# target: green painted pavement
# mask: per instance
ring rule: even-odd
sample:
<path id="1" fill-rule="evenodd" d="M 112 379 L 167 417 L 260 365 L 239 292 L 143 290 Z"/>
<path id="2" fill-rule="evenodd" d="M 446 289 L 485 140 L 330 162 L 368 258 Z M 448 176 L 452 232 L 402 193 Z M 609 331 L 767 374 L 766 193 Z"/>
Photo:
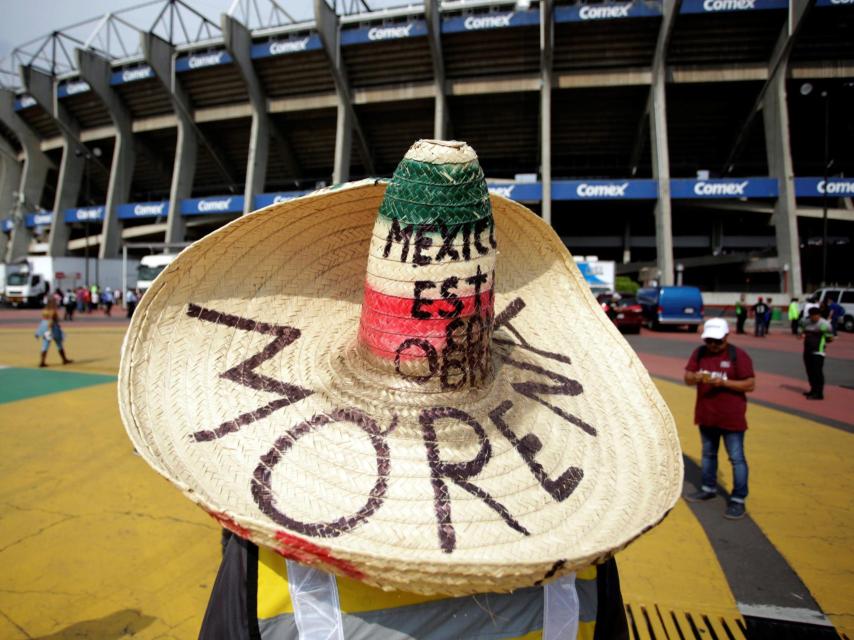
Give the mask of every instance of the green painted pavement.
<path id="1" fill-rule="evenodd" d="M 0 368 L 0 404 L 30 398 L 92 386 L 117 381 L 115 376 L 46 369 L 11 368 Z"/>

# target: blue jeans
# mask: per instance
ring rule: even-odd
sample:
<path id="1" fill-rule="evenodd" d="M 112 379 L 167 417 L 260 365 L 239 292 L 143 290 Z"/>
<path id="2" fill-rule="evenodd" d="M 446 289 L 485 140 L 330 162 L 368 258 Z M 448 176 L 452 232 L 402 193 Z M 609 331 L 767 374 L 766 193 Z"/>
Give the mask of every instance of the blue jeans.
<path id="1" fill-rule="evenodd" d="M 733 470 L 733 490 L 730 499 L 737 502 L 744 502 L 748 494 L 748 467 L 744 452 L 744 431 L 733 431 L 712 427 L 706 427 L 700 426 L 700 430 L 702 445 L 702 487 L 704 491 L 715 492 L 717 484 L 716 479 L 717 475 L 718 455 L 719 444 L 722 436 Z"/>

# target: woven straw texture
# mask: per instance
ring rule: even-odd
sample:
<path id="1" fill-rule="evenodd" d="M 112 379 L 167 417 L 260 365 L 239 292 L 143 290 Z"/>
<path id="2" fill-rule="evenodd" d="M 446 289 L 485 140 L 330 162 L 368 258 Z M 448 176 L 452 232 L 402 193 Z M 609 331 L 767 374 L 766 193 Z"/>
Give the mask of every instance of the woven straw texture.
<path id="1" fill-rule="evenodd" d="M 185 250 L 154 283 L 135 313 L 123 346 L 119 390 L 121 415 L 135 447 L 152 466 L 227 527 L 286 556 L 384 588 L 455 595 L 513 589 L 540 583 L 607 557 L 659 522 L 674 505 L 683 483 L 681 454 L 673 419 L 638 358 L 597 305 L 570 256 L 553 230 L 523 206 L 498 196 L 491 196 L 497 246 L 490 370 L 475 384 L 448 388 L 424 370 L 424 358 L 403 358 L 390 370 L 387 355 L 373 352 L 360 342 L 369 254 L 376 256 L 377 215 L 387 184 L 371 180 L 327 190 L 243 216 Z"/>

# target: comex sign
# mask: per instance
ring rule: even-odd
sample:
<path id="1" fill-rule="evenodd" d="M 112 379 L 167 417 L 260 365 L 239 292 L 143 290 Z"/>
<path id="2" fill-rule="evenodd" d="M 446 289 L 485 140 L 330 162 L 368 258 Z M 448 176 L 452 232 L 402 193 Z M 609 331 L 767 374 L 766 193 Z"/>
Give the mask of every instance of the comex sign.
<path id="1" fill-rule="evenodd" d="M 822 180 L 818 183 L 817 188 L 818 192 L 823 195 L 854 195 L 854 182 L 827 182 Z"/>
<path id="2" fill-rule="evenodd" d="M 410 23 L 404 26 L 382 27 L 377 27 L 371 28 L 368 32 L 368 39 L 372 41 L 406 38 L 410 37 L 415 23 Z"/>
<path id="3" fill-rule="evenodd" d="M 579 184 L 575 191 L 580 198 L 621 198 L 626 197 L 626 191 L 630 183 L 626 182 L 621 184 L 591 184 L 583 183 Z"/>
<path id="4" fill-rule="evenodd" d="M 504 186 L 490 186 L 488 189 L 489 193 L 502 196 L 509 199 L 512 199 L 512 195 L 515 187 L 515 185 L 508 185 Z"/>
<path id="5" fill-rule="evenodd" d="M 232 198 L 228 198 L 223 200 L 203 200 L 199 201 L 196 208 L 200 213 L 229 211 L 231 204 Z"/>
<path id="6" fill-rule="evenodd" d="M 500 28 L 509 27 L 512 18 L 514 14 L 509 12 L 509 14 L 499 15 L 473 16 L 467 17 L 464 21 L 464 28 L 467 30 L 478 30 Z"/>
<path id="7" fill-rule="evenodd" d="M 307 37 L 302 39 L 293 40 L 275 41 L 270 44 L 269 49 L 269 55 L 277 55 L 300 52 L 306 50 L 310 39 Z"/>
<path id="8" fill-rule="evenodd" d="M 755 0 L 704 0 L 703 5 L 703 10 L 707 12 L 723 12 L 749 10 L 755 10 Z"/>
<path id="9" fill-rule="evenodd" d="M 710 183 L 699 181 L 693 186 L 693 192 L 699 196 L 726 196 L 743 197 L 745 194 L 745 190 L 749 183 L 748 181 L 736 183 L 732 182 L 722 183 Z"/>
<path id="10" fill-rule="evenodd" d="M 587 20 L 597 20 L 621 18 L 629 17 L 629 11 L 632 5 L 626 4 L 625 5 L 605 6 L 594 6 L 586 5 L 581 8 L 579 12 L 579 16 L 582 21 Z"/>

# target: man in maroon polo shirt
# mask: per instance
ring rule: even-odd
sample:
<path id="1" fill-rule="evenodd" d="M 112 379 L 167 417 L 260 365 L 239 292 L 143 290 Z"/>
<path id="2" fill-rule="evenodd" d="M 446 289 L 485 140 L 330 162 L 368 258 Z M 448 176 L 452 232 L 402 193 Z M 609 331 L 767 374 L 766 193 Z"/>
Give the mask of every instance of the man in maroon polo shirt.
<path id="1" fill-rule="evenodd" d="M 752 360 L 746 352 L 728 343 L 729 328 L 725 318 L 713 318 L 705 323 L 702 337 L 704 344 L 693 351 L 685 367 L 684 382 L 689 385 L 698 385 L 695 409 L 695 423 L 699 426 L 702 444 L 702 487 L 685 498 L 692 502 L 706 501 L 716 497 L 717 483 L 717 459 L 720 440 L 723 439 L 733 470 L 733 489 L 725 514 L 726 519 L 739 519 L 745 515 L 745 501 L 748 494 L 748 467 L 744 452 L 744 435 L 747 428 L 746 415 L 747 393 L 753 391 L 755 382 Z"/>

